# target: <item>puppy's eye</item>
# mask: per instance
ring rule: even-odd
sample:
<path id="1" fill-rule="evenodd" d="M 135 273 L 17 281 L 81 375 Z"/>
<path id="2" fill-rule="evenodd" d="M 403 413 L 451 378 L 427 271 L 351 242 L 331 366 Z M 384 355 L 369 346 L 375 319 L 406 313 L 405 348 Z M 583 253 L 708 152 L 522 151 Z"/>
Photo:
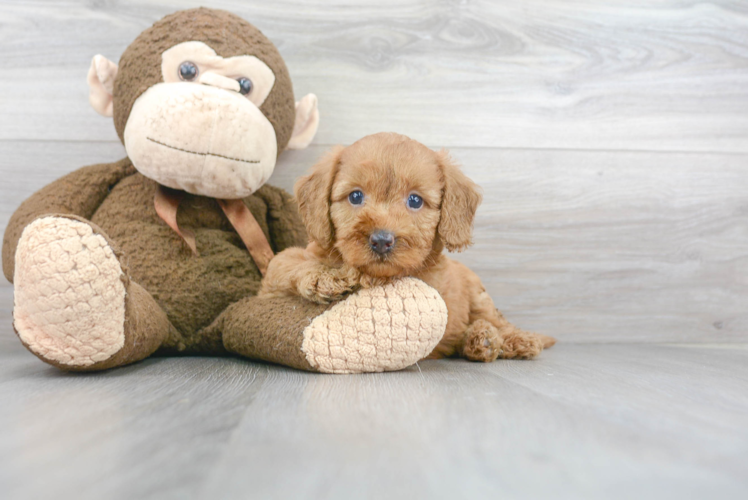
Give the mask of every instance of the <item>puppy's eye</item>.
<path id="1" fill-rule="evenodd" d="M 351 192 L 348 197 L 349 201 L 352 205 L 360 205 L 363 203 L 364 199 L 364 195 L 362 191 L 358 190 Z"/>
<path id="2" fill-rule="evenodd" d="M 243 77 L 238 79 L 238 82 L 240 86 L 240 94 L 245 95 L 249 94 L 252 90 L 253 86 L 252 82 L 249 78 Z"/>
<path id="3" fill-rule="evenodd" d="M 423 200 L 419 195 L 415 194 L 410 194 L 407 201 L 407 206 L 412 209 L 417 210 L 421 208 L 423 204 Z"/>
<path id="4" fill-rule="evenodd" d="M 197 75 L 198 71 L 197 66 L 193 63 L 188 61 L 184 61 L 179 67 L 179 76 L 182 80 L 189 81 L 194 80 Z"/>

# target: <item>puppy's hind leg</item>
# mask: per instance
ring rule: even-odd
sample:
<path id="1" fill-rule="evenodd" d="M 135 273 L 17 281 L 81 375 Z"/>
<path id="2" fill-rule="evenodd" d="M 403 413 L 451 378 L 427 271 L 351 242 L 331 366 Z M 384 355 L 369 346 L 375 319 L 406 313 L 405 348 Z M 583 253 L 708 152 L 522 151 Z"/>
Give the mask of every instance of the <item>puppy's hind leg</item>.
<path id="1" fill-rule="evenodd" d="M 472 361 L 491 362 L 503 354 L 503 340 L 497 327 L 483 319 L 479 319 L 470 324 L 464 334 L 463 343 L 460 347 L 459 351 L 463 357 Z"/>
<path id="2" fill-rule="evenodd" d="M 462 348 L 462 355 L 470 360 L 489 362 L 494 360 L 498 357 L 505 359 L 533 359 L 545 348 L 551 347 L 556 341 L 551 337 L 521 330 L 506 320 L 503 316 L 495 307 L 491 298 L 481 284 L 471 299 L 470 325 L 466 331 Z"/>
<path id="3" fill-rule="evenodd" d="M 478 319 L 469 325 L 465 332 L 461 349 L 462 356 L 473 361 L 491 362 L 500 357 L 504 359 L 531 359 L 537 356 L 546 345 L 544 339 L 549 339 L 547 346 L 549 347 L 555 343 L 554 339 L 519 329 L 505 320 L 499 315 L 504 324 L 499 327 L 485 319 Z"/>

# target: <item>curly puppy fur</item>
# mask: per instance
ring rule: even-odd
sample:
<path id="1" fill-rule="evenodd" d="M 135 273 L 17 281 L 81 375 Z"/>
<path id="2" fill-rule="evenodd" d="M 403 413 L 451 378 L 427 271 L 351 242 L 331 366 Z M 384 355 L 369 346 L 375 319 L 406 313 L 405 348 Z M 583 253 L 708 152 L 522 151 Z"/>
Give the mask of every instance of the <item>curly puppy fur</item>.
<path id="1" fill-rule="evenodd" d="M 422 280 L 439 291 L 447 306 L 449 315 L 445 336 L 429 357 L 461 356 L 471 360 L 489 362 L 498 358 L 532 358 L 556 342 L 553 338 L 520 330 L 505 320 L 496 308 L 477 275 L 461 263 L 451 260 L 442 254 L 443 250 L 461 251 L 470 245 L 474 215 L 482 197 L 476 185 L 462 173 L 446 151 L 436 152 L 404 136 L 392 133 L 381 133 L 365 137 L 347 148 L 335 147 L 295 184 L 296 198 L 311 241 L 306 249 L 293 248 L 283 251 L 272 260 L 262 284 L 260 295 L 299 295 L 313 301 L 323 303 L 339 300 L 357 289 L 378 285 L 399 277 L 412 276 Z M 374 250 L 371 236 L 382 229 L 395 236 L 391 249 L 383 254 Z M 421 196 L 423 203 L 417 210 L 407 206 L 410 194 Z M 363 192 L 363 203 L 355 205 L 348 198 L 353 191 Z"/>

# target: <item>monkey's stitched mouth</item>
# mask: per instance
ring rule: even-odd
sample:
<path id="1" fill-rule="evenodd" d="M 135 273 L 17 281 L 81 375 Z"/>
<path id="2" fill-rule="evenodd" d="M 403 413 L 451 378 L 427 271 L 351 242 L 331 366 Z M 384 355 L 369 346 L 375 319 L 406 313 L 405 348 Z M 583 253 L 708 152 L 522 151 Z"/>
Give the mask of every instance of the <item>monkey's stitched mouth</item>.
<path id="1" fill-rule="evenodd" d="M 187 153 L 202 156 L 212 156 L 230 160 L 240 162 L 256 164 L 261 162 L 258 160 L 249 160 L 237 158 L 230 157 L 223 155 L 207 152 L 198 152 L 186 150 L 178 147 L 169 145 L 154 139 L 150 137 L 146 137 L 146 139 L 154 143 L 168 148 Z"/>

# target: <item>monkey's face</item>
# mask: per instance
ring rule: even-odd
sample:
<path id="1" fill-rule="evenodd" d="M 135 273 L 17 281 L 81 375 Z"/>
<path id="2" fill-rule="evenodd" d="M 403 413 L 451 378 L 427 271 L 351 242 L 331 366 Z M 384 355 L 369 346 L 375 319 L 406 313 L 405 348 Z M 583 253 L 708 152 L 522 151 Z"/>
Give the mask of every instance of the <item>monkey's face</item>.
<path id="1" fill-rule="evenodd" d="M 115 127 L 135 168 L 148 177 L 165 186 L 219 199 L 238 199 L 250 195 L 267 181 L 273 170 L 279 152 L 286 148 L 299 149 L 307 146 L 315 134 L 319 119 L 316 96 L 309 94 L 295 104 L 290 78 L 284 62 L 274 45 L 252 25 L 228 12 L 201 8 L 174 13 L 142 32 L 123 54 L 119 66 L 99 55 L 94 57 L 88 77 L 91 104 L 101 114 L 114 117 Z"/>
<path id="2" fill-rule="evenodd" d="M 152 86 L 135 101 L 124 131 L 125 147 L 132 162 L 140 172 L 165 186 L 215 198 L 244 198 L 266 182 L 272 173 L 277 155 L 277 142 L 274 127 L 259 109 L 275 84 L 275 76 L 267 65 L 254 56 L 219 57 L 205 42 L 191 41 L 176 45 L 163 53 L 161 66 L 163 82 Z"/>

